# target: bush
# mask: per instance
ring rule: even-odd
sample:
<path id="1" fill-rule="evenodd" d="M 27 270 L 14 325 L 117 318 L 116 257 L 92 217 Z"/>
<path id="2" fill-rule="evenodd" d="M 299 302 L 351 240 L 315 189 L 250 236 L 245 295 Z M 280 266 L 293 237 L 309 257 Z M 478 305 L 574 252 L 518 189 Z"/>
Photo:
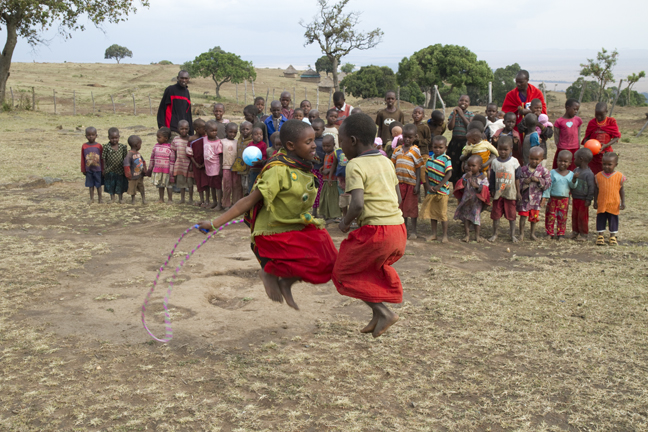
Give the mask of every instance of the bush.
<path id="1" fill-rule="evenodd" d="M 173 62 L 167 60 L 163 60 L 161 61 L 160 61 L 156 64 L 163 65 L 173 65 Z"/>

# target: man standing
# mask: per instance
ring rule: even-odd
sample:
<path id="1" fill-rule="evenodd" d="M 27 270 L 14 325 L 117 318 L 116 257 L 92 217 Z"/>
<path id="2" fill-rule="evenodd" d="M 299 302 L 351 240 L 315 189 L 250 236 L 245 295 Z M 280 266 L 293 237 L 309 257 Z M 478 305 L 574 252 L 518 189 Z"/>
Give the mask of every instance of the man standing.
<path id="1" fill-rule="evenodd" d="M 506 113 L 510 112 L 515 113 L 517 117 L 516 121 L 516 125 L 522 121 L 525 115 L 531 112 L 530 107 L 532 99 L 539 99 L 542 103 L 542 113 L 547 114 L 546 105 L 542 91 L 529 83 L 529 73 L 525 70 L 520 70 L 516 76 L 515 80 L 516 84 L 516 88 L 508 92 L 502 106 L 502 111 Z"/>
<path id="2" fill-rule="evenodd" d="M 177 79 L 177 83 L 166 88 L 158 109 L 157 120 L 159 128 L 164 127 L 170 128 L 173 132 L 178 133 L 178 121 L 183 120 L 188 121 L 190 126 L 190 136 L 193 132 L 190 94 L 187 87 L 189 80 L 189 73 L 182 69 L 178 74 Z"/>

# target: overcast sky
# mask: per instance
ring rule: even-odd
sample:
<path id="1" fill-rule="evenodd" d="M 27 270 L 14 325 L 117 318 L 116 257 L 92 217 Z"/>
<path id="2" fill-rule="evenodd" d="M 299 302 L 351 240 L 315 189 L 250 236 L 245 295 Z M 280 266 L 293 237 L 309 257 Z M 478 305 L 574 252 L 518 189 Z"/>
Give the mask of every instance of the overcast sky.
<path id="1" fill-rule="evenodd" d="M 437 43 L 464 45 L 495 68 L 517 62 L 531 72 L 532 80 L 572 81 L 578 75 L 580 63 L 591 57 L 602 47 L 619 50 L 620 57 L 616 72 L 617 80 L 632 72 L 648 69 L 648 3 L 644 0 L 620 0 L 613 2 L 597 0 L 553 0 L 537 1 L 515 0 L 474 0 L 452 1 L 417 0 L 351 0 L 348 9 L 363 12 L 360 26 L 364 31 L 380 27 L 385 33 L 381 45 L 371 50 L 354 52 L 343 60 L 359 66 L 373 64 L 390 66 L 396 70 L 401 59 L 426 46 Z M 12 60 L 26 62 L 103 62 L 105 48 L 114 43 L 128 47 L 135 54 L 124 62 L 148 63 L 165 59 L 179 64 L 217 45 L 252 62 L 258 67 L 287 67 L 290 63 L 299 69 L 313 63 L 322 54 L 316 45 L 304 47 L 303 29 L 299 24 L 300 18 L 310 22 L 316 11 L 316 0 L 173 0 L 152 0 L 150 9 L 142 8 L 126 22 L 118 25 L 104 25 L 103 32 L 90 24 L 85 32 L 76 32 L 70 41 L 49 33 L 50 44 L 33 49 L 20 39 Z M 648 83 L 645 79 L 636 86 L 641 91 L 648 91 Z M 3 44 L 7 33 L 0 32 Z"/>

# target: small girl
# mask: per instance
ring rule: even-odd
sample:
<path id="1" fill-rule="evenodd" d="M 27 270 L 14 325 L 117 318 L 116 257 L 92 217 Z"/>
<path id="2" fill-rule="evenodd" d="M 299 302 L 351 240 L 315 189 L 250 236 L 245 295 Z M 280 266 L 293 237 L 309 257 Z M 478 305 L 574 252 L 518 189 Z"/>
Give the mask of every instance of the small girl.
<path id="1" fill-rule="evenodd" d="M 321 172 L 323 176 L 323 185 L 320 198 L 319 209 L 323 218 L 327 220 L 339 218 L 341 215 L 339 204 L 339 197 L 338 184 L 336 176 L 337 160 L 335 152 L 335 143 L 333 135 L 324 135 L 322 145 L 325 154 L 324 163 Z"/>
<path id="2" fill-rule="evenodd" d="M 232 167 L 236 161 L 237 155 L 237 144 L 236 137 L 238 130 L 238 124 L 231 122 L 226 125 L 226 138 L 221 140 L 222 146 L 222 205 L 225 209 L 229 209 L 232 205 L 242 198 L 242 189 L 240 177 L 236 172 L 232 171 Z"/>
<path id="3" fill-rule="evenodd" d="M 240 178 L 241 186 L 241 193 L 247 194 L 248 186 L 249 167 L 244 163 L 242 158 L 243 152 L 252 141 L 252 134 L 253 124 L 248 121 L 243 121 L 240 126 L 239 130 L 240 132 L 237 144 L 237 161 L 232 168 Z"/>
<path id="4" fill-rule="evenodd" d="M 186 151 L 191 161 L 191 166 L 193 174 L 193 181 L 199 194 L 200 201 L 193 204 L 199 207 L 205 207 L 205 200 L 204 191 L 207 190 L 207 197 L 209 200 L 209 194 L 207 182 L 207 178 L 205 173 L 204 158 L 204 137 L 206 137 L 205 130 L 205 121 L 201 119 L 197 119 L 193 123 L 195 135 L 189 138 L 189 143 Z"/>
<path id="5" fill-rule="evenodd" d="M 223 163 L 222 157 L 220 156 L 223 152 L 223 146 L 221 141 L 218 137 L 219 129 L 219 125 L 215 120 L 211 120 L 206 123 L 205 131 L 207 136 L 204 142 L 204 153 L 205 173 L 208 178 L 208 184 L 213 200 L 213 204 L 209 207 L 209 196 L 208 194 L 206 207 L 215 209 L 217 211 L 223 211 L 222 202 L 222 180 L 221 171 Z"/>
<path id="6" fill-rule="evenodd" d="M 574 183 L 574 173 L 568 169 L 572 162 L 572 153 L 568 150 L 563 150 L 558 153 L 557 169 L 552 169 L 550 173 L 551 181 L 551 186 L 544 191 L 543 195 L 543 199 L 550 198 L 546 208 L 545 225 L 547 235 L 560 241 L 564 238 L 566 227 L 569 205 L 569 201 L 570 191 L 576 187 L 576 183 Z M 555 231 L 554 224 L 557 228 Z"/>
<path id="7" fill-rule="evenodd" d="M 114 127 L 109 129 L 108 133 L 109 145 L 103 147 L 102 157 L 104 165 L 104 189 L 111 197 L 111 203 L 115 203 L 115 195 L 118 195 L 119 202 L 121 205 L 123 193 L 128 190 L 128 181 L 124 173 L 123 162 L 128 152 L 127 147 L 123 144 L 119 143 L 120 135 L 119 130 Z"/>
<path id="8" fill-rule="evenodd" d="M 465 236 L 461 241 L 469 242 L 470 238 L 470 225 L 474 226 L 475 234 L 475 239 L 478 243 L 484 241 L 480 236 L 480 215 L 483 209 L 490 204 L 490 199 L 489 182 L 486 175 L 482 172 L 482 158 L 477 155 L 472 155 L 467 159 L 466 166 L 466 172 L 456 183 L 453 194 L 459 201 L 454 217 L 455 220 L 460 220 L 464 222 Z"/>
<path id="9" fill-rule="evenodd" d="M 247 147 L 257 147 L 261 152 L 262 157 L 261 161 L 257 162 L 251 166 L 248 179 L 248 193 L 250 193 L 260 172 L 268 158 L 267 153 L 268 146 L 264 140 L 263 142 L 263 130 L 259 127 L 255 126 L 252 131 L 252 141 Z"/>
<path id="10" fill-rule="evenodd" d="M 529 164 L 525 166 L 521 166 L 516 173 L 516 179 L 519 184 L 516 209 L 520 217 L 519 228 L 520 233 L 519 240 L 524 241 L 524 231 L 527 218 L 530 223 L 530 240 L 537 240 L 535 233 L 535 229 L 536 225 L 539 221 L 539 211 L 543 203 L 543 195 L 544 191 L 551 187 L 551 176 L 549 172 L 542 164 L 544 157 L 544 152 L 542 148 L 538 146 L 530 150 L 529 160 Z"/>
<path id="11" fill-rule="evenodd" d="M 217 138 L 220 139 L 225 138 L 226 134 L 225 129 L 227 123 L 229 123 L 229 120 L 223 118 L 225 110 L 224 104 L 220 103 L 215 103 L 213 107 L 213 112 L 218 129 Z"/>
<path id="12" fill-rule="evenodd" d="M 390 139 L 385 143 L 383 140 L 384 150 L 386 151 L 387 157 L 391 159 L 395 149 L 401 144 L 402 136 L 402 130 L 403 124 L 397 121 L 393 121 L 389 126 Z"/>
<path id="13" fill-rule="evenodd" d="M 569 150 L 573 155 L 579 148 L 579 140 L 581 127 L 583 123 L 582 119 L 577 115 L 580 105 L 576 99 L 568 99 L 565 104 L 565 114 L 554 122 L 554 139 L 557 149 L 554 158 L 552 168 L 557 168 L 557 162 L 558 154 L 563 150 Z M 568 169 L 572 170 L 576 169 L 573 161 Z"/>
<path id="14" fill-rule="evenodd" d="M 448 117 L 448 129 L 453 132 L 452 138 L 448 146 L 447 154 L 451 159 L 452 165 L 457 168 L 453 172 L 451 179 L 453 185 L 457 183 L 461 175 L 461 170 L 457 167 L 461 167 L 462 163 L 460 159 L 464 147 L 467 141 L 466 135 L 468 131 L 467 128 L 475 114 L 468 110 L 470 103 L 470 97 L 467 95 L 462 95 L 459 99 L 458 106 L 454 108 L 452 112 Z"/>
<path id="15" fill-rule="evenodd" d="M 180 189 L 181 197 L 180 204 L 185 204 L 185 194 L 188 189 L 189 193 L 189 205 L 193 204 L 193 186 L 194 182 L 193 169 L 191 165 L 191 161 L 187 153 L 187 148 L 189 144 L 189 134 L 190 126 L 188 121 L 181 119 L 178 123 L 178 129 L 179 135 L 174 137 L 171 143 L 171 148 L 175 153 L 176 157 L 173 174 L 175 181 L 175 185 Z"/>
<path id="16" fill-rule="evenodd" d="M 615 171 L 618 161 L 618 155 L 613 152 L 608 152 L 603 155 L 602 160 L 603 170 L 596 175 L 596 188 L 594 196 L 594 208 L 597 209 L 597 223 L 596 221 L 598 235 L 596 244 L 599 246 L 605 245 L 604 234 L 606 227 L 609 223 L 610 238 L 608 243 L 612 246 L 616 246 L 619 221 L 618 218 L 620 210 L 625 210 L 625 201 L 624 184 L 627 179 L 621 172 Z"/>
<path id="17" fill-rule="evenodd" d="M 172 131 L 168 128 L 164 127 L 159 129 L 156 136 L 157 142 L 153 148 L 150 160 L 149 174 L 152 178 L 153 185 L 157 187 L 159 192 L 159 199 L 158 203 L 164 203 L 164 189 L 167 189 L 168 199 L 168 204 L 172 204 L 172 189 L 169 183 L 173 183 L 173 177 L 175 158 L 175 152 L 173 152 L 168 141 Z"/>
<path id="18" fill-rule="evenodd" d="M 337 127 L 338 111 L 334 108 L 327 110 L 326 119 L 327 122 L 324 129 L 324 135 L 333 135 L 335 143 L 335 148 L 339 147 L 338 146 L 338 125 Z"/>

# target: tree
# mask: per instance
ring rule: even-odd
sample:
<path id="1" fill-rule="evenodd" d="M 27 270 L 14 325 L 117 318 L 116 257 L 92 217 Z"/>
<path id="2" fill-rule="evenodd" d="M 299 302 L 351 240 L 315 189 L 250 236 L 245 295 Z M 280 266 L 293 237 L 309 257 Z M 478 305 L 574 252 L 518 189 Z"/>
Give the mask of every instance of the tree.
<path id="1" fill-rule="evenodd" d="M 515 88 L 515 78 L 517 74 L 521 69 L 520 65 L 516 63 L 495 70 L 493 80 L 493 101 L 501 106 L 505 98 L 507 93 Z"/>
<path id="2" fill-rule="evenodd" d="M 223 51 L 220 47 L 216 47 L 206 52 L 201 54 L 194 59 L 193 62 L 187 62 L 183 65 L 190 74 L 203 77 L 211 77 L 216 85 L 216 97 L 220 98 L 220 88 L 224 83 L 229 82 L 237 84 L 247 80 L 252 81 L 256 79 L 256 73 L 254 68 L 252 62 L 242 60 L 239 56 Z"/>
<path id="3" fill-rule="evenodd" d="M 477 56 L 465 47 L 454 45 L 447 45 L 435 44 L 416 52 L 410 58 L 405 58 L 400 62 L 397 77 L 401 86 L 407 85 L 411 81 L 416 82 L 422 91 L 432 93 L 435 85 L 439 86 L 439 92 L 447 104 L 454 104 L 458 99 L 458 90 L 465 91 L 466 87 L 471 89 L 474 95 L 484 94 L 487 88 L 488 82 L 493 79 L 493 72 L 485 61 L 477 61 Z"/>
<path id="4" fill-rule="evenodd" d="M 355 65 L 350 63 L 346 63 L 340 68 L 343 73 L 348 74 L 352 73 L 355 67 Z"/>
<path id="5" fill-rule="evenodd" d="M 320 73 L 321 72 L 325 72 L 327 76 L 333 71 L 333 66 L 331 61 L 327 56 L 323 56 L 318 59 L 315 63 L 316 72 Z"/>
<path id="6" fill-rule="evenodd" d="M 566 98 L 570 98 L 574 99 L 579 100 L 581 89 L 584 87 L 582 102 L 588 102 L 597 101 L 599 92 L 599 86 L 597 82 L 590 81 L 586 81 L 583 77 L 580 77 L 566 89 Z"/>
<path id="7" fill-rule="evenodd" d="M 616 64 L 618 59 L 618 52 L 615 48 L 609 55 L 605 48 L 603 48 L 599 53 L 598 51 L 596 60 L 592 59 L 587 59 L 587 64 L 579 64 L 582 68 L 580 75 L 584 77 L 593 77 L 599 86 L 597 100 L 600 101 L 604 90 L 608 83 L 614 80 L 614 76 L 612 70 Z"/>
<path id="8" fill-rule="evenodd" d="M 4 102 L 5 97 L 6 83 L 9 76 L 12 56 L 19 37 L 26 39 L 30 45 L 35 46 L 44 42 L 41 36 L 42 32 L 57 24 L 59 34 L 66 38 L 70 38 L 75 30 L 85 30 L 85 25 L 78 22 L 85 22 L 86 18 L 97 26 L 104 22 L 116 23 L 125 21 L 130 13 L 135 13 L 137 10 L 132 0 L 103 1 L 89 0 L 66 0 L 48 1 L 26 0 L 3 0 L 0 12 L 0 29 L 6 31 L 6 42 L 4 48 L 0 54 L 0 104 Z M 149 0 L 139 0 L 144 7 L 149 7 Z"/>
<path id="9" fill-rule="evenodd" d="M 397 84 L 396 77 L 392 69 L 386 66 L 379 66 L 372 65 L 362 67 L 356 72 L 347 76 L 342 80 L 341 85 L 346 87 L 346 92 L 356 97 L 363 98 L 384 97 L 385 93 L 390 90 L 396 90 Z"/>
<path id="10" fill-rule="evenodd" d="M 105 59 L 111 59 L 111 58 L 116 60 L 119 65 L 120 60 L 126 57 L 132 58 L 132 51 L 125 47 L 115 44 L 114 44 L 106 49 L 105 54 Z"/>
<path id="11" fill-rule="evenodd" d="M 332 72 L 335 89 L 339 91 L 338 75 L 337 71 L 341 58 L 354 50 L 366 50 L 374 47 L 381 42 L 383 34 L 379 27 L 367 33 L 358 32 L 355 28 L 359 24 L 360 12 L 343 12 L 349 0 L 341 0 L 337 3 L 330 5 L 328 0 L 317 0 L 319 8 L 318 13 L 308 25 L 300 20 L 300 25 L 305 28 L 305 46 L 317 42 L 324 54 L 328 57 L 332 64 Z"/>
<path id="12" fill-rule="evenodd" d="M 627 90 L 627 94 L 626 98 L 627 102 L 627 106 L 630 106 L 632 102 L 631 94 L 631 90 L 634 85 L 642 78 L 645 78 L 646 74 L 645 71 L 642 71 L 638 74 L 633 73 L 633 74 L 628 76 L 627 79 L 628 83 Z"/>

